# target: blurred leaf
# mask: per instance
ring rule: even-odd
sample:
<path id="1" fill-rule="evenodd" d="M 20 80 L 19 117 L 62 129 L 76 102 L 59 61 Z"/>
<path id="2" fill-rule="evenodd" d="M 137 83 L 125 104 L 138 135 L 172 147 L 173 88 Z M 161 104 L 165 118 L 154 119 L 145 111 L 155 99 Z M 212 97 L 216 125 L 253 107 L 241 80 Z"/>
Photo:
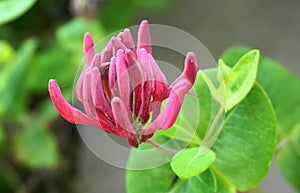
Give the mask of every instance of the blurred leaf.
<path id="1" fill-rule="evenodd" d="M 5 64 L 9 63 L 15 56 L 16 53 L 15 52 L 13 48 L 8 42 L 1 40 L 0 41 L 0 67 L 4 65 Z"/>
<path id="2" fill-rule="evenodd" d="M 261 59 L 258 66 L 259 66 L 257 77 L 258 81 L 266 91 L 272 102 L 277 115 L 279 132 L 281 138 L 283 138 L 290 133 L 295 126 L 299 122 L 300 112 L 300 81 L 295 75 L 290 72 L 281 64 L 277 62 L 266 57 L 261 57 Z M 241 46 L 235 46 L 226 50 L 222 55 L 223 60 L 225 61 L 228 66 L 233 66 L 240 57 L 251 49 L 249 47 Z M 283 99 L 288 99 L 288 103 L 286 100 Z"/>
<path id="3" fill-rule="evenodd" d="M 277 162 L 282 174 L 290 183 L 295 189 L 296 191 L 300 192 L 300 183 L 299 179 L 300 169 L 300 157 L 291 146 L 287 146 L 281 150 L 278 155 L 278 160 Z"/>
<path id="4" fill-rule="evenodd" d="M 290 136 L 290 141 L 291 141 L 294 148 L 298 155 L 299 157 L 300 155 L 300 124 L 298 124 L 293 130 L 293 131 Z"/>
<path id="5" fill-rule="evenodd" d="M 274 155 L 276 144 L 276 121 L 275 114 L 270 101 L 263 89 L 257 84 L 255 84 L 246 98 L 227 114 L 224 123 L 222 131 L 219 137 L 212 148 L 216 155 L 216 160 L 213 164 L 215 170 L 223 176 L 239 190 L 247 190 L 255 187 L 264 177 L 268 172 Z"/>
<path id="6" fill-rule="evenodd" d="M 22 15 L 32 7 L 36 1 L 37 0 L 1 0 L 0 3 L 0 25 L 11 21 L 16 19 Z"/>
<path id="7" fill-rule="evenodd" d="M 68 55 L 57 43 L 56 45 L 41 52 L 36 56 L 33 62 L 33 66 L 30 71 L 30 76 L 28 76 L 28 80 L 30 88 L 34 91 L 42 93 L 46 93 L 48 86 L 48 81 L 51 79 L 56 79 L 62 87 L 67 86 L 72 86 L 73 84 L 77 69 L 79 67 L 80 61 L 76 63 L 72 63 L 72 59 Z"/>
<path id="8" fill-rule="evenodd" d="M 58 152 L 55 140 L 51 134 L 48 130 L 40 126 L 36 125 L 19 131 L 16 136 L 14 140 L 14 154 L 17 159 L 24 164 L 29 167 L 38 169 L 44 167 L 51 168 L 55 167 L 58 163 Z"/>
<path id="9" fill-rule="evenodd" d="M 43 123 L 46 123 L 53 120 L 53 119 L 57 118 L 58 115 L 57 111 L 52 102 L 50 99 L 51 98 L 46 98 L 45 100 L 40 103 L 36 110 L 37 113 L 36 118 L 39 121 Z M 65 95 L 65 91 L 64 94 L 64 96 L 69 99 L 70 99 L 69 95 Z"/>
<path id="10" fill-rule="evenodd" d="M 56 33 L 56 37 L 60 44 L 66 52 L 68 53 L 64 56 L 67 57 L 73 65 L 79 65 L 83 59 L 83 39 L 84 35 L 86 32 L 90 32 L 93 37 L 95 44 L 104 38 L 106 34 L 100 22 L 95 20 L 91 21 L 87 21 L 78 19 L 74 19 L 59 27 Z"/>
<path id="11" fill-rule="evenodd" d="M 0 110 L 3 110 L 0 114 L 5 114 L 5 116 L 16 115 L 19 110 L 23 107 L 26 100 L 26 94 L 24 93 L 25 87 L 24 87 L 32 59 L 35 53 L 37 47 L 37 43 L 33 38 L 24 42 L 21 46 L 17 53 L 16 59 L 12 61 L 12 63 L 7 65 L 7 69 L 4 69 L 0 77 L 0 83 L 1 81 L 0 90 Z"/>
<path id="12" fill-rule="evenodd" d="M 247 53 L 241 57 L 235 65 L 231 68 L 226 65 L 222 60 L 219 60 L 219 67 L 222 73 L 222 78 L 225 84 L 226 92 L 226 109 L 229 110 L 233 108 L 237 104 L 245 98 L 248 93 L 251 89 L 255 81 L 256 77 L 259 59 L 259 50 L 252 50 Z"/>
<path id="13" fill-rule="evenodd" d="M 182 179 L 190 178 L 197 175 L 201 174 L 203 172 L 215 161 L 216 157 L 213 151 L 210 150 L 203 155 L 200 155 L 200 149 L 199 147 L 197 148 L 188 148 L 181 151 L 174 156 L 171 162 L 171 165 L 172 169 L 176 174 L 176 175 Z"/>
<path id="14" fill-rule="evenodd" d="M 121 0 L 111 0 L 109 4 L 107 4 L 103 7 L 100 10 L 100 19 L 103 23 L 105 27 L 109 32 L 113 32 L 129 26 L 131 18 L 133 17 L 135 8 L 134 1 L 132 0 L 127 1 Z"/>

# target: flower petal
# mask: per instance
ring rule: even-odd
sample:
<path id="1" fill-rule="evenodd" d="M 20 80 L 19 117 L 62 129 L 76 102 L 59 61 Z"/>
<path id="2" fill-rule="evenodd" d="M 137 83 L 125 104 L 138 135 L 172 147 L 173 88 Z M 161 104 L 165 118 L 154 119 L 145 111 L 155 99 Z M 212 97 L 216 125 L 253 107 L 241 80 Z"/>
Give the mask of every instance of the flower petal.
<path id="1" fill-rule="evenodd" d="M 116 84 L 117 77 L 116 70 L 116 58 L 114 57 L 112 57 L 110 61 L 109 72 L 108 74 L 109 88 L 112 90 L 113 96 L 117 96 L 118 86 Z"/>
<path id="2" fill-rule="evenodd" d="M 129 29 L 125 29 L 123 33 L 123 41 L 125 45 L 127 48 L 133 50 L 131 51 L 135 51 L 135 46 L 133 40 L 132 35 Z"/>
<path id="3" fill-rule="evenodd" d="M 138 37 L 137 46 L 138 49 L 145 48 L 148 53 L 152 53 L 151 42 L 150 32 L 147 20 L 143 20 L 140 25 L 138 33 Z"/>
<path id="4" fill-rule="evenodd" d="M 116 58 L 116 69 L 118 86 L 119 92 L 119 96 L 122 100 L 126 106 L 129 111 L 130 109 L 130 105 L 129 101 L 130 97 L 130 80 L 129 76 L 128 69 L 125 59 L 125 54 L 123 50 L 118 50 L 118 52 Z"/>
<path id="5" fill-rule="evenodd" d="M 144 130 L 143 135 L 147 135 L 152 133 L 156 130 L 161 129 L 167 129 L 173 125 L 177 117 L 182 103 L 185 95 L 190 89 L 193 85 L 196 78 L 197 70 L 197 64 L 195 55 L 192 53 L 188 53 L 186 57 L 185 63 L 185 67 L 184 71 L 174 82 L 171 86 L 171 92 L 165 107 L 155 120 L 153 121 L 149 127 Z"/>
<path id="6" fill-rule="evenodd" d="M 50 97 L 54 105 L 61 116 L 66 120 L 71 123 L 84 124 L 98 127 L 99 126 L 97 122 L 96 122 L 91 118 L 86 115 L 76 108 L 69 104 L 63 96 L 59 87 L 56 81 L 56 80 L 51 79 L 49 82 L 48 90 L 49 90 Z"/>
<path id="7" fill-rule="evenodd" d="M 120 38 L 113 37 L 111 40 L 115 49 L 118 50 L 120 49 L 125 50 L 126 48 L 126 47 L 122 42 Z"/>
<path id="8" fill-rule="evenodd" d="M 101 58 L 101 63 L 110 62 L 110 60 L 113 55 L 113 45 L 111 41 L 109 41 L 108 45 L 106 47 L 101 53 L 102 57 Z"/>
<path id="9" fill-rule="evenodd" d="M 83 51 L 86 64 L 88 66 L 90 65 L 95 54 L 94 45 L 94 44 L 91 34 L 87 32 L 84 36 Z"/>
<path id="10" fill-rule="evenodd" d="M 144 48 L 140 50 L 140 66 L 141 66 L 144 73 L 145 80 L 141 98 L 142 100 L 139 115 L 140 118 L 141 116 L 141 123 L 144 124 L 148 121 L 150 114 L 150 100 L 151 100 L 154 88 L 154 77 L 150 62 L 149 63 L 148 56 L 148 55 L 145 49 Z"/>
<path id="11" fill-rule="evenodd" d="M 98 54 L 95 54 L 93 58 L 91 63 L 92 65 L 92 67 L 99 67 L 100 69 L 101 65 L 101 54 L 97 53 Z"/>
<path id="12" fill-rule="evenodd" d="M 122 100 L 118 97 L 114 97 L 111 102 L 111 105 L 114 117 L 117 127 L 118 130 L 117 133 L 119 136 L 122 132 L 126 131 L 129 135 L 135 135 L 135 132 L 131 123 L 131 117 L 125 105 Z"/>
<path id="13" fill-rule="evenodd" d="M 181 74 L 179 78 L 178 78 L 172 83 L 171 87 L 174 87 L 172 86 L 178 83 L 176 82 L 183 80 L 181 79 L 185 79 L 187 80 L 192 84 L 194 84 L 196 77 L 198 68 L 197 66 L 197 62 L 195 54 L 191 52 L 190 52 L 186 54 L 185 65 L 183 73 Z"/>
<path id="14" fill-rule="evenodd" d="M 91 88 L 93 104 L 96 108 L 100 109 L 102 113 L 103 113 L 112 120 L 113 120 L 113 116 L 112 111 L 110 107 L 110 101 L 107 101 L 106 96 L 105 98 L 104 92 L 102 86 L 102 82 L 101 75 L 98 68 L 94 68 L 92 69 L 91 80 Z"/>
<path id="15" fill-rule="evenodd" d="M 154 77 L 155 80 L 159 82 L 166 83 L 164 84 L 168 85 L 168 82 L 164 74 L 161 70 L 160 68 L 154 59 L 152 55 L 153 54 L 148 53 L 148 59 L 150 62 L 152 69 Z"/>
<path id="16" fill-rule="evenodd" d="M 95 108 L 92 101 L 91 90 L 91 73 L 90 71 L 85 73 L 83 83 L 83 106 L 86 113 L 89 117 L 95 117 L 96 113 Z"/>

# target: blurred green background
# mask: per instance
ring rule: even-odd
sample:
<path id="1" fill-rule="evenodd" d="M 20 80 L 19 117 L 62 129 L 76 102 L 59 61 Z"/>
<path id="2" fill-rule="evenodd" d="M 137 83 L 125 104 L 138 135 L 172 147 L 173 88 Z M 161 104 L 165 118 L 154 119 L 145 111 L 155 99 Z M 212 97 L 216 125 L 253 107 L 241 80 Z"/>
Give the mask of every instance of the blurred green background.
<path id="1" fill-rule="evenodd" d="M 125 27 L 138 24 L 142 19 L 147 18 L 152 23 L 158 23 L 177 27 L 190 33 L 203 42 L 217 59 L 228 46 L 239 44 L 244 44 L 261 49 L 263 54 L 278 60 L 287 65 L 289 69 L 299 75 L 300 27 L 300 2 L 295 0 L 281 1 L 264 0 L 260 1 L 231 1 L 153 0 L 53 0 L 0 0 L 0 156 L 0 193 L 16 192 L 20 193 L 31 192 L 37 193 L 44 192 L 54 193 L 59 192 L 113 192 L 120 193 L 125 192 L 124 183 L 124 171 L 106 164 L 94 156 L 83 144 L 78 135 L 76 128 L 62 119 L 58 114 L 49 99 L 47 90 L 48 80 L 53 78 L 58 81 L 66 98 L 71 101 L 72 87 L 77 70 L 82 59 L 82 48 L 83 34 L 87 31 L 91 32 L 95 40 L 100 40 L 110 33 Z"/>

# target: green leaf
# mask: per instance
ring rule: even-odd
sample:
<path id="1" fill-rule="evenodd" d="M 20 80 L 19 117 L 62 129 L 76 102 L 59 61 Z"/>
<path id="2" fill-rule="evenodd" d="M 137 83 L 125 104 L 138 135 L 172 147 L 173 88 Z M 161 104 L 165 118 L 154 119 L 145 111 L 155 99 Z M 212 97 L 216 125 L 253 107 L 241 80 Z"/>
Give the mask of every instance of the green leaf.
<path id="1" fill-rule="evenodd" d="M 23 43 L 18 51 L 16 58 L 11 63 L 6 66 L 5 73 L 0 78 L 0 110 L 0 114 L 7 116 L 15 115 L 24 107 L 26 100 L 26 91 L 25 93 L 26 88 L 24 85 L 27 79 L 26 80 L 31 63 L 33 57 L 37 48 L 37 42 L 33 39 L 29 39 Z"/>
<path id="2" fill-rule="evenodd" d="M 40 126 L 33 126 L 26 129 L 20 131 L 16 136 L 14 140 L 14 154 L 17 159 L 24 164 L 29 167 L 34 168 L 42 168 L 44 167 L 51 168 L 55 167 L 58 163 L 58 152 L 55 140 L 51 134 L 48 130 Z"/>
<path id="3" fill-rule="evenodd" d="M 172 192 L 179 193 L 188 193 L 192 192 L 203 193 L 216 193 L 217 188 L 216 185 L 216 180 L 214 175 L 212 171 L 211 173 L 211 170 L 206 170 L 205 172 L 197 176 L 195 176 L 184 181 L 178 181 L 169 193 L 174 193 Z"/>
<path id="4" fill-rule="evenodd" d="M 295 152 L 297 152 L 298 156 L 300 156 L 300 124 L 298 124 L 293 130 L 293 131 L 290 136 L 290 140 L 294 148 Z"/>
<path id="5" fill-rule="evenodd" d="M 212 148 L 216 155 L 216 160 L 213 165 L 215 169 L 219 173 L 238 189 L 241 190 L 247 190 L 256 186 L 264 177 L 268 173 L 274 154 L 276 143 L 276 121 L 274 112 L 270 101 L 268 97 L 261 87 L 257 84 L 255 84 L 247 97 L 226 115 L 226 117 L 222 132 Z"/>
<path id="6" fill-rule="evenodd" d="M 296 180 L 300 170 L 299 165 L 300 160 L 297 157 L 297 152 L 299 156 L 298 133 L 298 129 L 300 113 L 300 80 L 295 75 L 290 72 L 281 64 L 273 60 L 266 57 L 262 57 L 259 64 L 258 76 L 257 77 L 259 83 L 263 86 L 270 98 L 274 106 L 278 120 L 278 129 L 281 139 L 284 140 L 289 137 L 294 148 L 289 147 L 282 149 L 279 155 L 279 160 L 278 164 L 283 174 L 290 183 L 299 191 L 299 184 Z M 234 64 L 235 60 L 249 50 L 251 48 L 238 46 L 240 47 L 232 47 L 225 51 L 222 57 L 229 64 Z M 285 99 L 288 99 L 288 103 Z"/>
<path id="7" fill-rule="evenodd" d="M 207 152 L 203 155 L 200 154 L 200 148 L 188 148 L 181 151 L 175 155 L 171 162 L 171 166 L 174 172 L 182 179 L 190 178 L 199 174 L 200 174 L 206 170 L 207 170 L 210 165 L 215 161 L 215 155 L 213 151 L 209 151 Z"/>
<path id="8" fill-rule="evenodd" d="M 233 67 L 231 70 L 222 60 L 219 60 L 219 67 L 222 73 L 222 78 L 225 84 L 226 92 L 226 109 L 229 110 L 233 108 L 237 104 L 243 100 L 251 89 L 255 81 L 256 77 L 259 59 L 259 50 L 252 50 L 244 55 Z"/>
<path id="9" fill-rule="evenodd" d="M 83 41 L 84 35 L 86 32 L 90 32 L 93 37 L 95 44 L 100 41 L 104 38 L 106 34 L 103 27 L 102 26 L 100 21 L 86 21 L 79 19 L 74 19 L 70 21 L 59 27 L 57 31 L 56 32 L 56 37 L 61 46 L 63 47 L 69 56 L 71 56 L 70 61 L 76 65 L 79 65 L 83 58 L 82 47 L 83 49 Z M 104 48 L 104 45 L 100 45 L 103 46 Z"/>
<path id="10" fill-rule="evenodd" d="M 216 181 L 213 173 L 209 169 L 200 175 L 184 180 L 178 179 L 172 170 L 169 164 L 167 164 L 162 166 L 151 169 L 145 170 L 126 170 L 126 187 L 128 193 L 139 193 L 143 192 L 152 193 L 185 193 L 189 192 L 206 193 L 216 193 Z"/>
<path id="11" fill-rule="evenodd" d="M 39 53 L 34 59 L 32 67 L 30 70 L 30 76 L 28 76 L 28 84 L 31 90 L 37 93 L 47 93 L 47 87 L 49 79 L 56 79 L 60 85 L 64 87 L 68 86 L 72 87 L 76 73 L 80 63 L 81 59 L 78 58 L 83 56 L 81 52 L 77 57 L 78 61 L 76 62 L 71 62 L 73 61 L 68 55 L 68 53 L 57 44 L 56 44 L 49 48 L 48 48 Z M 81 47 L 78 48 L 81 49 Z"/>
<path id="12" fill-rule="evenodd" d="M 126 184 L 127 192 L 130 193 L 142 193 L 140 192 L 155 193 L 159 192 L 162 193 L 167 193 L 172 187 L 173 182 L 176 178 L 176 177 L 171 168 L 169 164 L 167 164 L 162 166 L 151 169 L 145 170 L 127 170 L 126 173 Z"/>
<path id="13" fill-rule="evenodd" d="M 210 72 L 205 71 L 202 73 L 198 73 L 196 79 L 194 86 L 195 93 L 197 94 L 198 98 L 198 103 L 200 111 L 201 112 L 199 118 L 199 123 L 197 127 L 197 133 L 201 139 L 203 139 L 208 128 L 211 120 L 212 108 L 212 99 L 209 88 L 205 79 L 204 79 L 203 73 L 208 73 Z"/>
<path id="14" fill-rule="evenodd" d="M 231 184 L 223 177 L 219 174 L 217 173 L 219 172 L 214 171 L 216 179 L 217 189 L 217 193 L 236 193 L 236 191 L 235 187 Z"/>
<path id="15" fill-rule="evenodd" d="M 278 158 L 277 162 L 280 170 L 283 175 L 295 189 L 296 191 L 300 192 L 300 183 L 299 179 L 300 167 L 300 157 L 295 151 L 292 146 L 286 146 L 286 147 L 282 149 L 278 155 L 277 160 Z"/>
<path id="16" fill-rule="evenodd" d="M 32 7 L 36 1 L 37 0 L 1 0 L 0 3 L 0 25 L 4 25 L 3 24 L 11 21 L 16 19 L 22 15 Z"/>
<path id="17" fill-rule="evenodd" d="M 257 80 L 262 86 L 265 90 L 270 98 L 275 109 L 278 121 L 278 127 L 281 138 L 285 138 L 299 122 L 300 112 L 300 82 L 299 78 L 290 72 L 281 64 L 273 60 L 266 57 L 261 57 L 258 67 Z M 223 60 L 225 61 L 228 66 L 233 66 L 240 57 L 251 49 L 249 47 L 239 46 L 235 46 L 226 50 L 222 55 Z M 287 101 L 282 99 L 288 99 L 288 103 Z"/>
<path id="18" fill-rule="evenodd" d="M 13 48 L 8 42 L 1 40 L 0 41 L 0 67 L 1 67 L 6 64 L 10 62 L 15 56 L 16 53 L 15 52 Z"/>

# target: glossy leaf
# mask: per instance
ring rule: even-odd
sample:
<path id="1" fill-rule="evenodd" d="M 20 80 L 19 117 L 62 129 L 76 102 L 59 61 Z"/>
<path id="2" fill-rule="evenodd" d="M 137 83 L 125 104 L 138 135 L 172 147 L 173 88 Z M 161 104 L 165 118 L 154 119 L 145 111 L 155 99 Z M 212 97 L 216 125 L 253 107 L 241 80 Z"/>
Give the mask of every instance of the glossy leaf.
<path id="1" fill-rule="evenodd" d="M 215 173 L 217 185 L 217 193 L 236 193 L 236 188 L 223 177 L 220 174 L 216 172 Z"/>
<path id="2" fill-rule="evenodd" d="M 153 193 L 184 193 L 188 192 L 211 193 L 216 193 L 216 181 L 213 173 L 209 170 L 208 170 L 200 175 L 190 178 L 186 180 L 180 180 L 173 172 L 169 164 L 166 165 L 151 169 L 145 170 L 127 171 L 126 176 L 126 187 L 128 193 L 138 193 L 142 192 Z"/>
<path id="3" fill-rule="evenodd" d="M 32 7 L 36 1 L 37 0 L 1 0 L 0 3 L 0 25 L 11 21 L 16 19 L 22 15 Z"/>
<path id="4" fill-rule="evenodd" d="M 297 143 L 297 128 L 299 123 L 300 111 L 300 80 L 295 75 L 290 72 L 281 64 L 273 60 L 266 57 L 262 57 L 260 61 L 257 79 L 264 88 L 269 96 L 274 106 L 278 120 L 278 126 L 279 136 L 281 140 L 286 140 L 286 137 L 289 137 L 289 140 L 292 140 L 293 150 L 289 147 L 286 149 L 283 148 L 279 156 L 279 166 L 281 169 L 283 174 L 286 178 L 293 186 L 297 186 L 297 182 L 295 182 L 295 173 L 297 170 L 299 174 L 299 160 L 296 153 L 298 152 Z M 222 58 L 230 65 L 234 64 L 237 59 L 246 52 L 251 49 L 248 47 L 240 46 L 236 46 L 230 48 L 224 52 Z M 288 102 L 285 100 L 282 99 L 288 99 Z"/>
<path id="5" fill-rule="evenodd" d="M 197 133 L 201 139 L 203 139 L 211 120 L 212 106 L 212 99 L 209 88 L 203 76 L 203 73 L 198 73 L 197 76 L 194 86 L 195 92 L 197 94 L 198 98 L 198 103 L 200 111 L 199 122 L 197 129 Z"/>
<path id="6" fill-rule="evenodd" d="M 217 191 L 216 182 L 215 176 L 211 170 L 206 170 L 205 172 L 197 176 L 195 176 L 184 181 L 178 181 L 169 193 L 175 192 L 176 193 L 186 193 L 190 192 L 205 193 L 214 193 Z"/>
<path id="7" fill-rule="evenodd" d="M 274 112 L 270 101 L 263 89 L 256 83 L 246 98 L 227 114 L 226 117 L 222 132 L 216 142 L 212 149 L 216 154 L 216 160 L 213 167 L 232 184 L 239 190 L 247 190 L 256 186 L 264 177 L 268 173 L 274 154 L 276 143 L 276 121 Z"/>
<path id="8" fill-rule="evenodd" d="M 277 115 L 279 133 L 282 138 L 289 134 L 295 126 L 299 122 L 300 112 L 300 80 L 295 75 L 290 72 L 281 64 L 269 58 L 265 57 L 261 57 L 258 70 L 257 79 L 267 93 L 271 100 Z M 248 47 L 240 46 L 236 46 L 228 49 L 223 53 L 222 57 L 228 66 L 233 66 L 238 59 L 244 54 L 251 49 Z M 282 99 L 288 99 L 288 102 L 285 100 Z"/>
<path id="9" fill-rule="evenodd" d="M 219 68 L 222 73 L 222 78 L 225 84 L 226 92 L 226 109 L 229 110 L 233 108 L 237 104 L 245 98 L 248 93 L 251 89 L 255 81 L 257 72 L 259 57 L 259 50 L 252 50 L 241 57 L 238 61 L 233 67 L 232 69 L 225 64 L 222 60 L 219 60 Z"/>
<path id="10" fill-rule="evenodd" d="M 171 165 L 172 169 L 176 174 L 178 176 L 182 179 L 190 178 L 194 176 L 198 175 L 207 170 L 210 165 L 215 161 L 216 157 L 213 151 L 209 151 L 203 155 L 200 154 L 200 148 L 188 148 L 181 151 L 175 155 L 171 162 Z"/>

